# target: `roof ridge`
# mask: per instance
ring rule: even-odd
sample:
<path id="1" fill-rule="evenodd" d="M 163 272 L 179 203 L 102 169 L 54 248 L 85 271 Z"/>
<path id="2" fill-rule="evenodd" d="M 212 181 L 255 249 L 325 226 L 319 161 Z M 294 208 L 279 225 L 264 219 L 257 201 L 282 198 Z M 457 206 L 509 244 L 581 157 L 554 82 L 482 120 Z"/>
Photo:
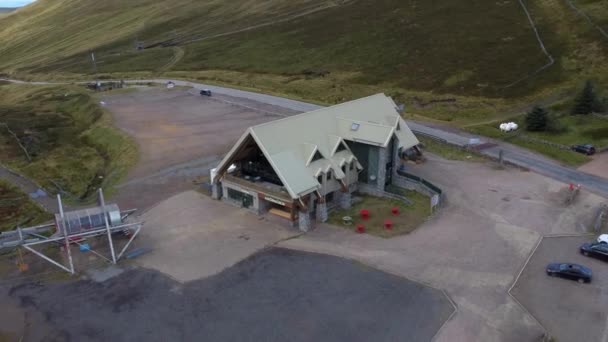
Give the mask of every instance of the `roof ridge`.
<path id="1" fill-rule="evenodd" d="M 388 125 L 380 123 L 368 121 L 364 121 L 355 119 L 350 119 L 342 117 L 336 116 L 336 119 L 353 122 L 360 123 L 358 122 L 376 126 L 390 128 L 392 128 L 396 125 Z"/>
<path id="2" fill-rule="evenodd" d="M 265 126 L 290 119 L 296 118 L 302 116 L 309 114 L 314 114 L 328 109 L 332 109 L 348 104 L 356 103 L 370 98 L 379 96 L 381 95 L 390 98 L 383 93 L 379 93 L 371 95 L 365 97 L 344 102 L 334 105 L 324 107 L 311 111 L 301 113 L 294 115 L 289 116 L 279 119 L 263 123 L 249 127 L 252 129 L 259 127 Z"/>

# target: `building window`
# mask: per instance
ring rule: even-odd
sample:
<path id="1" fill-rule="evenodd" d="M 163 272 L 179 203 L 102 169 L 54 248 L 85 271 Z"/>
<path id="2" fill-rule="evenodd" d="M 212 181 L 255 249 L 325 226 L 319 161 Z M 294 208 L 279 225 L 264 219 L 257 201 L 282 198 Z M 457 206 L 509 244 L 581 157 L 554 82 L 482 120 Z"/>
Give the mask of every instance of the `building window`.
<path id="1" fill-rule="evenodd" d="M 327 172 L 327 181 L 331 180 L 333 175 L 332 176 L 332 172 L 331 170 Z"/>
<path id="2" fill-rule="evenodd" d="M 341 168 L 342 172 L 346 174 L 346 171 L 347 167 L 345 163 Z"/>
<path id="3" fill-rule="evenodd" d="M 244 193 L 233 189 L 228 187 L 227 192 L 228 198 L 232 199 L 233 201 L 240 202 L 243 207 L 248 208 L 253 204 L 253 196 Z"/>
<path id="4" fill-rule="evenodd" d="M 323 176 L 322 174 L 318 176 L 317 179 L 318 183 L 322 185 L 323 183 Z"/>
<path id="5" fill-rule="evenodd" d="M 350 164 L 350 169 L 352 172 L 355 168 L 355 163 L 353 160 Z"/>

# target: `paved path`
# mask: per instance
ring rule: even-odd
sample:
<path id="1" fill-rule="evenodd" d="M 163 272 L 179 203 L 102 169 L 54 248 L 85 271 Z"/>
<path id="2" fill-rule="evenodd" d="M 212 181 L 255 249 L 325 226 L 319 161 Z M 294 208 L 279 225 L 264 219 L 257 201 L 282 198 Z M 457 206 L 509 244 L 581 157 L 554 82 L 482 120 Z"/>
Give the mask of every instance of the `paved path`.
<path id="1" fill-rule="evenodd" d="M 497 145 L 483 150 L 480 153 L 496 159 L 502 149 L 504 153 L 504 160 L 514 164 L 563 182 L 580 184 L 586 189 L 604 197 L 608 197 L 608 179 L 596 176 L 564 166 L 543 156 L 504 142 L 483 138 L 484 141 L 491 142 Z M 290 99 L 247 91 L 203 84 L 194 82 L 178 80 L 170 80 L 179 86 L 187 86 L 199 89 L 209 89 L 214 93 L 252 100 L 301 112 L 310 111 L 323 108 L 323 106 Z M 422 133 L 443 139 L 452 144 L 463 146 L 469 143 L 469 139 L 476 136 L 451 128 L 444 128 L 419 122 L 407 121 L 409 127 L 416 133 Z M 171 79 L 148 79 L 146 80 L 128 80 L 127 83 L 145 82 L 156 83 L 166 83 Z M 45 84 L 62 84 L 49 82 L 26 82 L 15 80 L 0 79 L 16 83 Z"/>
<path id="2" fill-rule="evenodd" d="M 41 188 L 34 182 L 13 172 L 6 168 L 0 165 L 0 178 L 16 186 L 24 192 L 24 193 L 29 194 L 34 193 Z M 58 212 L 58 205 L 56 200 L 53 195 L 47 194 L 47 196 L 42 197 L 32 198 L 33 202 L 34 201 L 51 213 L 55 213 Z"/>

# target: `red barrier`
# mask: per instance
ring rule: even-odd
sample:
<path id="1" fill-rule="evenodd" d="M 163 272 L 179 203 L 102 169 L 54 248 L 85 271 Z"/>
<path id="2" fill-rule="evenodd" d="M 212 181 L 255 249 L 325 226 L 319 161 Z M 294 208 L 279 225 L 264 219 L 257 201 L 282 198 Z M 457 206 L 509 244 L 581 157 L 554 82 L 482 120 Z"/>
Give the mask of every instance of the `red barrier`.
<path id="1" fill-rule="evenodd" d="M 362 219 L 366 220 L 368 219 L 370 215 L 369 214 L 369 210 L 365 209 L 361 209 L 360 211 L 360 215 Z"/>
<path id="2" fill-rule="evenodd" d="M 365 233 L 365 228 L 363 224 L 357 224 L 356 231 L 360 234 Z"/>
<path id="3" fill-rule="evenodd" d="M 384 222 L 384 226 L 386 230 L 392 230 L 393 226 L 393 222 L 389 219 L 386 219 Z"/>

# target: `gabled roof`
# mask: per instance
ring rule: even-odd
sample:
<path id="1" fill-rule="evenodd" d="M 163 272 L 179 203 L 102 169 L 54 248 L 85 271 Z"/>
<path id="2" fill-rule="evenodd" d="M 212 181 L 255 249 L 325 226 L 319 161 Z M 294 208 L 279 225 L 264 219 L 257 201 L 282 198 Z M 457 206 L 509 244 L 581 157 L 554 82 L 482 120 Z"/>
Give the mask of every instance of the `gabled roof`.
<path id="1" fill-rule="evenodd" d="M 340 168 L 344 163 L 354 161 L 355 157 L 349 149 L 336 152 L 338 146 L 345 140 L 353 141 L 377 146 L 386 147 L 394 135 L 399 139 L 399 147 L 409 148 L 420 143 L 400 116 L 392 99 L 382 93 L 364 98 L 250 127 L 219 165 L 218 170 L 225 169 L 232 156 L 236 152 L 247 136 L 251 136 L 267 158 L 290 195 L 295 199 L 314 191 L 320 186 L 315 177 L 320 173 L 332 169 L 337 179 L 342 179 L 344 175 Z M 320 160 L 314 160 L 314 156 L 318 151 L 324 158 Z M 358 162 L 357 167 L 362 168 Z"/>

